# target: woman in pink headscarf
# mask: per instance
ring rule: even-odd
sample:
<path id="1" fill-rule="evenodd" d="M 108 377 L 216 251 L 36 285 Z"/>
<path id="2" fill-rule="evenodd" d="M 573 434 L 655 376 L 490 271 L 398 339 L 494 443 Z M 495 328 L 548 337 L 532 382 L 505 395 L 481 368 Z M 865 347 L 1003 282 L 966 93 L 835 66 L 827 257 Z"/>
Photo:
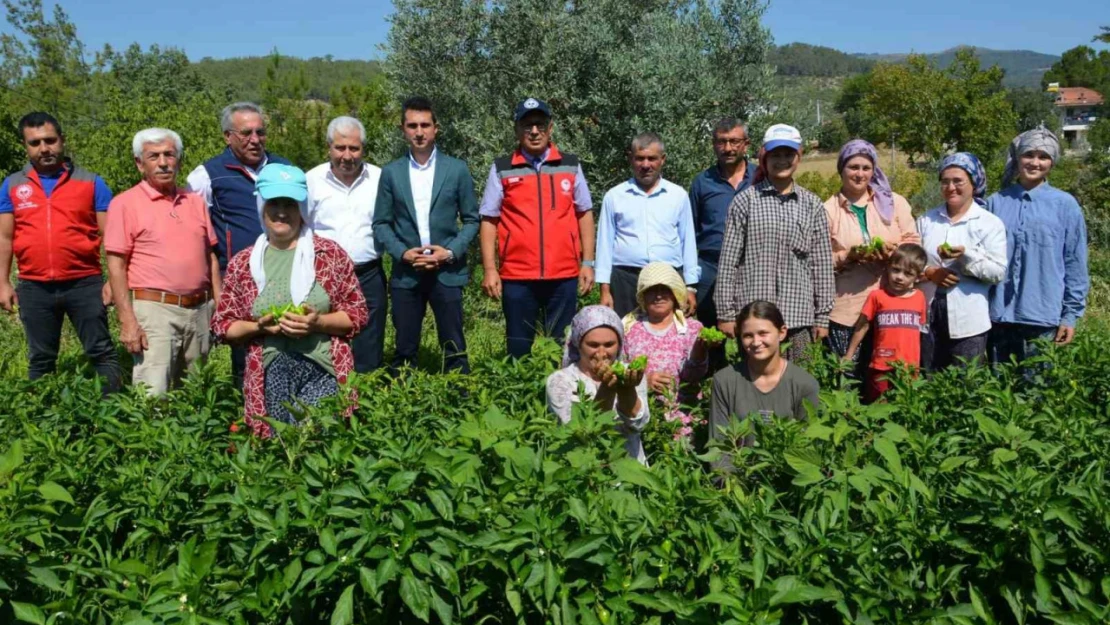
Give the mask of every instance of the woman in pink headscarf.
<path id="1" fill-rule="evenodd" d="M 876 148 L 867 141 L 856 139 L 845 144 L 840 151 L 837 167 L 842 179 L 841 190 L 825 202 L 834 259 L 836 293 L 827 341 L 829 347 L 840 357 L 846 354 L 854 325 L 870 292 L 878 287 L 885 261 L 900 243 L 921 243 L 908 200 L 892 191 L 889 181 L 881 169 Z M 882 244 L 875 252 L 865 252 L 862 248 L 881 238 Z M 870 345 L 864 345 L 859 351 L 867 351 L 858 361 L 869 362 Z"/>

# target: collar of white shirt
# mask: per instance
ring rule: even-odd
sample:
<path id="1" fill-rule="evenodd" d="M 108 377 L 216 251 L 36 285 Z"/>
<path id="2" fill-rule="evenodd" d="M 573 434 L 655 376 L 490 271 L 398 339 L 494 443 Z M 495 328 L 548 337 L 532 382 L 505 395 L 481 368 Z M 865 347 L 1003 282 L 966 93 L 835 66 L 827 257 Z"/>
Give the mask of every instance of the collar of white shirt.
<path id="1" fill-rule="evenodd" d="M 409 155 L 410 167 L 414 169 L 423 171 L 429 169 L 434 166 L 437 154 L 438 148 L 434 148 L 426 163 L 422 165 L 413 157 L 411 150 L 410 149 Z"/>
<path id="2" fill-rule="evenodd" d="M 362 167 L 359 174 L 351 184 L 352 185 L 347 185 L 335 175 L 330 165 L 327 170 L 325 177 L 327 180 L 345 188 L 352 188 L 357 185 L 360 181 L 365 180 L 369 174 L 369 169 L 366 163 L 362 162 Z"/>

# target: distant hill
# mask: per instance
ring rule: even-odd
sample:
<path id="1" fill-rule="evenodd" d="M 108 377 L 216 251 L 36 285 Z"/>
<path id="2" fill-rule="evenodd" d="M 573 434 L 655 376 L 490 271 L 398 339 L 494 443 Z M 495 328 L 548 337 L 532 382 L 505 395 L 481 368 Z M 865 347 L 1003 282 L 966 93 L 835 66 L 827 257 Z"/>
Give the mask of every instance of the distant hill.
<path id="1" fill-rule="evenodd" d="M 308 87 L 307 99 L 328 99 L 334 88 L 348 81 L 365 82 L 381 71 L 378 62 L 363 60 L 336 60 L 330 57 L 316 57 L 305 59 L 281 56 L 279 70 L 283 74 L 300 72 L 303 68 Z M 272 61 L 270 56 L 260 57 L 243 57 L 223 59 L 204 58 L 192 65 L 217 86 L 230 90 L 232 99 L 255 100 L 260 98 L 262 85 Z"/>
<path id="2" fill-rule="evenodd" d="M 983 67 L 997 65 L 1007 72 L 1003 83 L 1009 87 L 1039 87 L 1042 75 L 1061 57 L 1027 50 L 997 50 L 972 47 L 981 61 Z M 871 62 L 902 62 L 909 54 L 853 54 L 854 57 Z M 939 67 L 946 67 L 951 63 L 960 47 L 956 47 L 937 53 L 932 53 L 924 55 L 936 61 Z"/>
<path id="3" fill-rule="evenodd" d="M 775 66 L 777 75 L 784 76 L 840 77 L 867 72 L 876 62 L 823 46 L 815 46 L 803 43 L 792 43 L 772 49 L 768 57 L 768 63 Z"/>

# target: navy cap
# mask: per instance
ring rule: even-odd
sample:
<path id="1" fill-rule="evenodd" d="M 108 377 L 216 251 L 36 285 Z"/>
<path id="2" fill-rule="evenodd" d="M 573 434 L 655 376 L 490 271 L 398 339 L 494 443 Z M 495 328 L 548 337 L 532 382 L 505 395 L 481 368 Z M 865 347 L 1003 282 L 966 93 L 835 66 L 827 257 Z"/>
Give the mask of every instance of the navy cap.
<path id="1" fill-rule="evenodd" d="M 520 102 L 515 108 L 513 118 L 514 122 L 519 120 L 532 111 L 538 111 L 542 113 L 550 119 L 553 116 L 549 105 L 541 100 L 530 97 Z"/>

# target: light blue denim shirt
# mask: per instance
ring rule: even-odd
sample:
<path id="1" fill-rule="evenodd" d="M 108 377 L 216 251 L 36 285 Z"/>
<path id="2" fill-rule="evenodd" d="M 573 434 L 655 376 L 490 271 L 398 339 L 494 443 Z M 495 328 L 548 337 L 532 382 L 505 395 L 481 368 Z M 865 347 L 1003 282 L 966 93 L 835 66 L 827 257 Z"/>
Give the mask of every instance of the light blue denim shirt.
<path id="1" fill-rule="evenodd" d="M 1003 280 L 992 289 L 990 296 L 990 315 L 993 322 L 1025 324 L 1046 327 L 1073 326 L 1084 311 L 1089 288 L 1087 235 L 1083 211 L 1073 196 L 1051 186 L 1046 182 L 1028 192 L 1019 184 L 1014 184 L 988 198 L 988 209 L 1002 220 L 1007 232 L 1008 268 Z"/>
<path id="2" fill-rule="evenodd" d="M 697 285 L 700 275 L 691 205 L 687 192 L 677 184 L 661 179 L 655 189 L 648 195 L 641 188 L 631 179 L 610 189 L 604 197 L 598 225 L 596 261 L 596 281 L 600 284 L 610 284 L 612 266 L 642 267 L 651 262 L 665 262 L 675 267 L 682 267 L 684 281 L 689 286 Z"/>

